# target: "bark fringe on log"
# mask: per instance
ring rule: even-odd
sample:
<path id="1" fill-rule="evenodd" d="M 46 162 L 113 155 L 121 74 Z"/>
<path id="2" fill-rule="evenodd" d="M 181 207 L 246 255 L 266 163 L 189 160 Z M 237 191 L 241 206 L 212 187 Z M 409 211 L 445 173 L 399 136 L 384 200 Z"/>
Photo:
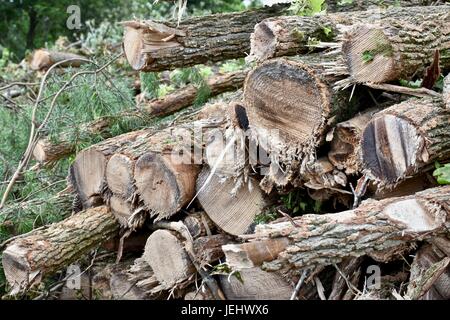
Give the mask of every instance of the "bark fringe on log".
<path id="1" fill-rule="evenodd" d="M 447 233 L 449 225 L 450 186 L 425 190 L 410 196 L 386 199 L 381 201 L 369 200 L 364 201 L 357 209 L 332 214 L 318 215 L 305 215 L 294 219 L 295 225 L 290 222 L 286 222 L 263 225 L 258 225 L 254 234 L 241 236 L 250 243 L 226 245 L 223 248 L 228 264 L 233 268 L 242 269 L 260 266 L 269 271 L 296 272 L 300 269 L 317 265 L 328 265 L 341 262 L 345 258 L 350 256 L 355 257 L 368 255 L 378 261 L 386 262 L 392 259 L 405 250 L 414 242 L 432 238 L 437 235 Z"/>
<path id="2" fill-rule="evenodd" d="M 163 98 L 146 101 L 143 93 L 137 97 L 137 108 L 144 113 L 154 116 L 160 116 L 167 115 L 194 104 L 197 96 L 198 88 L 194 85 L 190 84 L 167 95 Z M 215 76 L 207 80 L 206 83 L 209 89 L 209 96 L 212 97 L 228 91 L 234 91 L 242 87 L 243 83 L 248 72 L 248 70 L 241 70 Z"/>
<path id="3" fill-rule="evenodd" d="M 272 7 L 268 7 L 236 13 L 217 14 L 187 19 L 181 22 L 178 27 L 175 23 L 161 23 L 148 20 L 144 21 L 129 21 L 122 23 L 125 27 L 123 46 L 126 57 L 133 69 L 143 71 L 153 71 L 170 70 L 175 68 L 184 67 L 207 62 L 212 62 L 243 57 L 250 51 L 250 36 L 255 24 L 266 18 L 282 14 L 287 5 L 277 5 Z"/>
<path id="4" fill-rule="evenodd" d="M 331 139 L 330 146 L 331 149 L 328 154 L 328 158 L 333 165 L 339 170 L 345 170 L 346 175 L 359 173 L 361 169 L 360 158 L 360 140 L 362 135 L 362 131 L 375 113 L 380 110 L 377 108 L 373 108 L 367 110 L 348 120 L 337 124 L 330 132 L 327 136 L 327 140 Z"/>
<path id="5" fill-rule="evenodd" d="M 450 6 L 439 6 L 422 8 L 421 12 L 412 13 L 409 8 L 398 10 L 396 14 L 371 24 L 366 22 L 353 26 L 349 32 L 345 34 L 342 49 L 343 55 L 353 82 L 363 83 L 367 82 L 376 83 L 383 83 L 400 79 L 409 79 L 414 76 L 422 76 L 426 67 L 432 63 L 436 49 L 441 52 L 440 66 L 443 70 L 450 68 L 450 58 L 448 54 L 450 50 Z"/>
<path id="6" fill-rule="evenodd" d="M 211 172 L 209 168 L 205 167 L 198 176 L 197 184 L 198 200 L 208 216 L 220 229 L 232 235 L 239 235 L 247 233 L 251 231 L 250 229 L 254 222 L 255 217 L 262 212 L 267 203 L 256 181 L 252 178 L 246 183 L 235 183 L 233 179 L 222 179 L 214 174 L 210 177 Z"/>
<path id="7" fill-rule="evenodd" d="M 332 86 L 338 78 L 326 74 L 321 65 L 326 59 L 321 56 L 314 55 L 301 58 L 306 62 L 293 61 L 281 58 L 268 61 L 251 71 L 246 80 L 244 87 L 244 103 L 251 131 L 261 147 L 269 153 L 271 162 L 268 173 L 261 184 L 273 184 L 283 186 L 292 181 L 296 174 L 304 172 L 305 164 L 315 162 L 315 150 L 325 139 L 326 133 L 335 122 L 348 118 L 355 113 L 360 95 L 356 91 L 349 103 L 350 94 L 349 90 L 333 91 Z M 266 191 L 271 187 L 264 187 Z"/>
<path id="8" fill-rule="evenodd" d="M 80 55 L 71 53 L 63 52 L 50 51 L 46 49 L 37 49 L 33 54 L 32 59 L 30 63 L 31 70 L 46 70 L 51 67 L 55 63 L 70 59 L 78 59 L 80 60 L 75 60 L 60 64 L 61 67 L 79 67 L 86 62 L 86 58 Z"/>
<path id="9" fill-rule="evenodd" d="M 39 284 L 44 276 L 60 270 L 109 239 L 113 237 L 118 233 L 119 225 L 114 217 L 104 205 L 75 214 L 59 223 L 53 224 L 44 229 L 37 230 L 22 238 L 18 238 L 8 245 L 2 256 L 3 267 L 7 281 L 13 287 L 12 294 L 16 293 L 33 285 Z"/>
<path id="10" fill-rule="evenodd" d="M 324 42 L 328 42 L 340 39 L 344 32 L 348 31 L 353 24 L 381 23 L 385 19 L 414 19 L 417 15 L 422 16 L 426 13 L 444 13 L 448 11 L 448 7 L 442 6 L 432 6 L 428 7 L 390 8 L 385 10 L 381 9 L 351 12 L 330 13 L 325 15 L 316 15 L 311 17 L 299 16 L 286 16 L 269 18 L 256 25 L 254 31 L 251 36 L 251 48 L 249 60 L 263 61 L 275 57 L 295 55 L 303 53 L 307 53 L 310 49 L 309 43 L 310 39 L 316 39 Z"/>
<path id="11" fill-rule="evenodd" d="M 447 129 L 450 123 L 450 110 L 445 108 L 441 98 L 425 98 L 419 99 L 413 98 L 398 104 L 394 105 L 374 115 L 372 119 L 364 129 L 361 142 L 362 161 L 363 171 L 382 186 L 392 186 L 410 176 L 414 175 L 425 165 L 450 157 L 450 137 Z"/>

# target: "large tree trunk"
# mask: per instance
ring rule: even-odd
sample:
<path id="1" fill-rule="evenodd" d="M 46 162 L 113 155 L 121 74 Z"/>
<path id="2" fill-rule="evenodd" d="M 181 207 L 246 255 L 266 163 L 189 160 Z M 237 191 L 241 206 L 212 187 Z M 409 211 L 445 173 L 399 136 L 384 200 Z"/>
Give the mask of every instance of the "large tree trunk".
<path id="1" fill-rule="evenodd" d="M 256 181 L 252 178 L 247 182 L 236 182 L 232 179 L 222 179 L 214 174 L 211 177 L 211 170 L 205 167 L 198 176 L 197 184 L 198 200 L 208 216 L 220 229 L 232 235 L 240 235 L 250 232 L 250 228 L 254 223 L 255 217 L 262 212 L 267 203 Z"/>
<path id="2" fill-rule="evenodd" d="M 382 83 L 400 79 L 408 79 L 414 76 L 422 77 L 424 69 L 429 66 L 433 60 L 436 50 L 441 51 L 440 67 L 445 69 L 450 67 L 450 60 L 448 53 L 450 46 L 450 6 L 440 6 L 438 7 L 422 7 L 420 12 L 414 14 L 409 8 L 397 9 L 392 16 L 370 24 L 366 22 L 354 26 L 350 32 L 346 34 L 342 47 L 343 54 L 352 80 L 361 83 L 369 82 L 376 83 Z"/>
<path id="3" fill-rule="evenodd" d="M 147 101 L 141 97 L 137 98 L 138 109 L 147 114 L 157 116 L 167 115 L 194 104 L 197 97 L 198 89 L 195 85 L 190 84 L 165 96 L 164 98 Z M 215 76 L 207 80 L 206 83 L 209 89 L 209 96 L 212 97 L 228 91 L 234 91 L 242 87 L 243 83 L 248 72 L 248 70 L 241 70 Z"/>
<path id="4" fill-rule="evenodd" d="M 92 208 L 74 215 L 61 222 L 52 224 L 46 228 L 35 230 L 25 237 L 19 238 L 10 243 L 2 255 L 2 263 L 7 281 L 13 288 L 13 293 L 37 284 L 41 282 L 44 276 L 57 271 L 75 261 L 99 245 L 117 234 L 119 226 L 115 218 L 104 205 L 96 208 Z"/>
<path id="5" fill-rule="evenodd" d="M 391 17 L 405 18 L 405 15 L 409 15 L 413 19 L 417 14 L 422 14 L 424 10 L 428 11 L 445 12 L 447 7 L 429 7 L 397 8 L 398 7 L 385 10 L 374 10 L 350 12 L 331 13 L 326 15 L 304 16 L 287 16 L 268 18 L 257 24 L 254 31 L 251 36 L 251 50 L 249 59 L 260 61 L 276 57 L 294 55 L 309 52 L 311 40 L 313 39 L 325 42 L 329 42 L 339 38 L 355 24 L 362 23 L 377 23 Z"/>
<path id="6" fill-rule="evenodd" d="M 266 18 L 281 14 L 286 7 L 282 5 L 235 13 L 218 14 L 192 18 L 182 21 L 178 27 L 175 23 L 162 23 L 151 21 L 132 21 L 124 22 L 125 30 L 123 45 L 126 57 L 133 69 L 143 71 L 158 71 L 229 59 L 244 57 L 250 48 L 250 35 L 255 24 Z"/>
<path id="7" fill-rule="evenodd" d="M 34 52 L 30 65 L 31 69 L 36 70 L 45 70 L 49 68 L 54 64 L 65 60 L 72 59 L 76 59 L 60 64 L 61 67 L 78 67 L 82 65 L 82 64 L 86 62 L 86 58 L 83 56 L 71 53 L 63 52 L 50 51 L 46 49 L 39 49 Z"/>
<path id="8" fill-rule="evenodd" d="M 361 143 L 363 169 L 368 175 L 382 186 L 391 186 L 400 181 L 417 173 L 420 168 L 437 160 L 448 158 L 450 154 L 450 139 L 447 130 L 450 120 L 450 110 L 444 108 L 442 100 L 438 98 L 434 99 L 430 98 L 418 99 L 414 98 L 390 107 L 374 115 L 373 119 L 368 123 L 363 132 Z"/>
<path id="9" fill-rule="evenodd" d="M 283 59 L 276 59 L 268 61 L 251 71 L 246 80 L 244 90 L 244 102 L 252 134 L 256 135 L 260 146 L 270 154 L 270 168 L 263 182 L 283 186 L 291 182 L 299 171 L 303 172 L 306 164 L 315 162 L 315 150 L 325 139 L 326 133 L 331 126 L 338 121 L 347 119 L 356 112 L 359 96 L 356 92 L 349 103 L 350 92 L 348 90 L 334 91 L 332 88 L 338 78 L 326 74 L 321 65 L 324 61 L 319 56 L 303 57 L 305 62 L 300 62 Z"/>
<path id="10" fill-rule="evenodd" d="M 255 234 L 241 237 L 252 241 L 238 245 L 226 245 L 222 247 L 227 260 L 231 267 L 239 269 L 260 266 L 267 270 L 297 271 L 295 270 L 318 265 L 327 265 L 341 262 L 345 258 L 350 256 L 355 257 L 369 255 L 378 261 L 388 261 L 416 241 L 432 238 L 437 235 L 447 233 L 449 222 L 450 187 L 446 186 L 423 191 L 411 196 L 385 199 L 380 201 L 370 200 L 365 201 L 356 209 L 333 214 L 315 215 L 305 215 L 294 219 L 293 224 L 291 221 L 257 226 Z"/>

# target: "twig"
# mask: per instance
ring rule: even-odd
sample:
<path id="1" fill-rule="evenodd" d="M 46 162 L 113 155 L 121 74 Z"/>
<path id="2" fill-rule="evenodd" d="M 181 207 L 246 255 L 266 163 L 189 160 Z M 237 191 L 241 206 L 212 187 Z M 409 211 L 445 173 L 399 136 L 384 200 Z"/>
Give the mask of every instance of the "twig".
<path id="1" fill-rule="evenodd" d="M 38 96 L 32 111 L 30 135 L 28 145 L 20 161 L 18 166 L 7 187 L 0 203 L 0 209 L 2 209 L 15 183 L 22 171 L 27 165 L 32 155 L 32 153 L 38 141 L 39 135 L 42 130 L 46 125 L 55 106 L 58 97 L 78 76 L 89 74 L 96 74 L 101 72 L 122 55 L 121 53 L 104 65 L 93 71 L 80 71 L 75 74 L 60 88 L 52 100 L 48 111 L 42 123 L 37 128 L 36 117 L 37 109 L 41 101 L 41 97 L 46 83 L 46 80 L 52 70 L 61 64 L 73 61 L 84 61 L 96 65 L 93 61 L 81 58 L 67 59 L 59 62 L 53 65 L 48 69 L 43 78 L 40 85 Z"/>
<path id="2" fill-rule="evenodd" d="M 424 88 L 410 88 L 396 85 L 388 84 L 379 84 L 369 83 L 365 83 L 363 84 L 367 86 L 374 89 L 382 90 L 404 94 L 410 95 L 418 97 L 427 97 L 431 96 L 436 97 L 440 97 L 441 95 L 435 91 Z"/>
<path id="3" fill-rule="evenodd" d="M 295 300 L 305 279 L 307 275 L 308 271 L 309 270 L 305 269 L 302 274 L 297 284 L 296 285 L 294 290 L 290 298 L 290 300 Z"/>

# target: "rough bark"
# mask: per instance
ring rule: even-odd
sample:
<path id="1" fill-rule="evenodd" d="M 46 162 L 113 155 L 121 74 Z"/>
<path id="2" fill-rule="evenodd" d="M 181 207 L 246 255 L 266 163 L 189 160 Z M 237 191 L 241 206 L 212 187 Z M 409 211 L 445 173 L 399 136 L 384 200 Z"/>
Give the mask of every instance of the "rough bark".
<path id="1" fill-rule="evenodd" d="M 183 21 L 178 26 L 173 22 L 162 23 L 151 21 L 129 21 L 122 23 L 125 27 L 123 46 L 126 57 L 133 69 L 143 71 L 156 71 L 167 70 L 199 64 L 243 57 L 250 51 L 250 35 L 255 24 L 266 18 L 281 14 L 286 7 L 281 5 L 236 13 L 217 14 L 191 18 Z"/>
<path id="2" fill-rule="evenodd" d="M 286 222 L 263 225 L 258 225 L 254 234 L 241 237 L 250 242 L 239 245 L 226 245 L 222 247 L 227 260 L 232 268 L 240 269 L 258 266 L 270 271 L 282 270 L 287 272 L 317 265 L 327 265 L 341 262 L 345 258 L 350 256 L 355 257 L 369 255 L 378 261 L 389 261 L 405 250 L 408 246 L 417 241 L 428 239 L 440 234 L 446 234 L 449 223 L 448 207 L 450 203 L 449 193 L 450 186 L 429 189 L 410 196 L 386 199 L 380 201 L 366 200 L 356 209 L 333 214 L 315 215 L 305 215 L 294 219 L 294 223 Z"/>
<path id="3" fill-rule="evenodd" d="M 402 8 L 397 7 L 384 10 L 378 9 L 363 11 L 331 13 L 326 15 L 304 16 L 287 16 L 268 18 L 257 24 L 254 31 L 251 36 L 251 48 L 250 55 L 248 59 L 260 61 L 276 57 L 294 55 L 305 53 L 310 51 L 311 40 L 327 42 L 333 41 L 342 37 L 343 33 L 349 30 L 352 25 L 360 23 L 378 23 L 383 20 L 398 17 L 405 18 L 405 13 L 412 18 L 419 14 L 423 14 L 424 10 L 429 11 L 443 12 L 447 9 L 444 7 L 420 7 Z"/>
<path id="4" fill-rule="evenodd" d="M 292 285 L 287 282 L 281 275 L 264 271 L 259 268 L 253 268 L 240 271 L 239 276 L 241 280 L 237 278 L 237 275 L 221 275 L 220 280 L 221 286 L 227 299 L 230 300 L 289 300 L 294 289 Z"/>
<path id="5" fill-rule="evenodd" d="M 175 288 L 182 289 L 194 281 L 197 270 L 188 253 L 185 247 L 185 240 L 181 235 L 174 231 L 161 229 L 156 231 L 148 238 L 144 253 L 143 258 L 151 267 L 157 280 L 158 280 L 162 287 L 169 289 Z M 230 241 L 228 238 L 222 235 L 214 235 L 212 236 L 200 237 L 194 240 L 193 245 L 195 263 L 201 266 L 217 260 L 223 256 L 221 246 Z"/>
<path id="6" fill-rule="evenodd" d="M 396 13 L 389 17 L 371 24 L 364 22 L 355 26 L 345 36 L 342 46 L 343 53 L 352 81 L 360 83 L 370 82 L 375 83 L 382 83 L 400 79 L 409 79 L 415 76 L 422 77 L 424 70 L 432 63 L 436 49 L 441 52 L 440 67 L 445 69 L 450 67 L 450 59 L 448 55 L 450 48 L 450 6 L 440 6 L 436 7 L 422 7 L 420 12 L 412 13 L 410 8 L 396 9 Z"/>
<path id="7" fill-rule="evenodd" d="M 160 116 L 167 115 L 194 104 L 198 93 L 198 89 L 194 84 L 190 84 L 167 95 L 163 98 L 159 99 L 147 100 L 142 96 L 137 99 L 137 108 L 144 113 L 155 116 Z M 240 70 L 224 74 L 214 76 L 207 80 L 206 83 L 209 89 L 209 96 L 212 97 L 228 91 L 234 91 L 242 87 L 243 83 L 248 72 L 248 70 Z"/>
<path id="8" fill-rule="evenodd" d="M 361 171 L 360 156 L 360 141 L 363 130 L 372 117 L 375 112 L 380 111 L 378 108 L 373 108 L 367 110 L 348 120 L 337 124 L 330 132 L 330 150 L 328 154 L 328 158 L 333 165 L 339 170 L 345 170 L 345 174 L 355 174 Z"/>
<path id="9" fill-rule="evenodd" d="M 92 208 L 74 215 L 58 223 L 53 224 L 44 229 L 34 231 L 25 237 L 19 238 L 8 245 L 2 256 L 2 263 L 7 281 L 13 288 L 12 293 L 17 292 L 30 286 L 39 284 L 44 276 L 57 271 L 75 261 L 88 252 L 98 246 L 103 242 L 117 234 L 119 226 L 115 218 L 104 205 L 96 208 Z"/>
<path id="10" fill-rule="evenodd" d="M 45 70 L 49 68 L 54 64 L 68 59 L 81 59 L 79 60 L 75 60 L 60 64 L 61 67 L 79 67 L 85 62 L 86 58 L 80 55 L 71 53 L 63 52 L 50 51 L 46 49 L 39 49 L 34 52 L 30 64 L 31 70 Z"/>
<path id="11" fill-rule="evenodd" d="M 248 183 L 243 183 L 243 185 L 236 184 L 232 179 L 226 179 L 224 180 L 213 174 L 209 180 L 211 170 L 205 167 L 198 176 L 197 184 L 198 200 L 208 216 L 220 229 L 232 235 L 238 235 L 248 233 L 252 225 L 257 214 L 261 213 L 267 203 L 256 181 L 251 178 Z"/>
<path id="12" fill-rule="evenodd" d="M 267 183 L 283 186 L 291 182 L 298 172 L 302 173 L 306 164 L 315 161 L 315 150 L 325 139 L 326 133 L 333 124 L 351 117 L 356 110 L 360 94 L 356 93 L 349 103 L 350 92 L 347 90 L 333 91 L 332 86 L 338 78 L 326 74 L 323 69 L 322 64 L 328 60 L 321 56 L 301 57 L 305 62 L 294 61 L 283 59 L 273 59 L 262 64 L 250 72 L 246 80 L 244 88 L 244 103 L 251 130 L 261 147 L 270 154 L 270 168 L 264 179 L 263 184 Z"/>
<path id="13" fill-rule="evenodd" d="M 446 109 L 450 109 L 450 74 L 448 74 L 444 79 L 443 94 L 443 98 L 445 105 Z"/>
<path id="14" fill-rule="evenodd" d="M 450 140 L 446 129 L 450 122 L 450 111 L 443 106 L 442 100 L 438 98 L 434 99 L 428 98 L 418 99 L 414 98 L 392 106 L 374 115 L 372 119 L 364 129 L 361 142 L 363 171 L 367 173 L 369 177 L 377 182 L 382 186 L 391 186 L 400 181 L 419 172 L 420 168 L 437 160 L 448 158 L 450 154 Z"/>

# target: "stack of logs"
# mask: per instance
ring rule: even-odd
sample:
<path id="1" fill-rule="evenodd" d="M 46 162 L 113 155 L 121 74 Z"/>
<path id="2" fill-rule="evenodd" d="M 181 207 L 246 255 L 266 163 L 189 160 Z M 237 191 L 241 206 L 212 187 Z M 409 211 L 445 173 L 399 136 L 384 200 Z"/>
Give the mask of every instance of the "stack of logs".
<path id="1" fill-rule="evenodd" d="M 409 273 L 381 276 L 381 282 L 409 283 L 404 297 L 411 299 L 450 299 L 450 293 L 450 187 L 436 185 L 430 174 L 435 162 L 450 159 L 450 75 L 443 80 L 443 93 L 431 90 L 437 78 L 427 87 L 415 89 L 395 85 L 399 81 L 425 77 L 429 81 L 430 70 L 438 69 L 444 76 L 450 67 L 450 6 L 427 6 L 427 1 L 401 1 L 402 7 L 372 8 L 372 1 L 356 1 L 342 10 L 337 1 L 328 1 L 328 13 L 311 16 L 286 16 L 286 6 L 277 6 L 245 12 L 191 18 L 176 24 L 147 21 L 125 21 L 124 53 L 131 66 L 137 71 L 154 72 L 241 57 L 256 63 L 252 69 L 218 76 L 208 82 L 214 95 L 244 87 L 232 100 L 208 105 L 188 121 L 158 131 L 146 129 L 110 138 L 78 153 L 70 169 L 68 182 L 75 195 L 74 214 L 65 220 L 11 241 L 3 253 L 4 274 L 15 293 L 40 283 L 44 277 L 62 270 L 102 244 L 117 240 L 118 260 L 126 255 L 133 241 L 140 243 L 141 256 L 105 267 L 98 278 L 107 278 L 108 297 L 118 299 L 318 299 L 383 299 L 382 291 L 363 287 L 367 264 L 380 264 L 403 259 L 409 254 L 415 255 Z M 345 211 L 325 214 L 308 214 L 292 218 L 286 215 L 271 223 L 255 224 L 255 218 L 274 206 L 279 193 L 293 188 L 304 188 L 314 200 L 334 200 Z M 139 101 L 136 113 L 167 114 L 193 104 L 196 87 L 186 87 L 159 101 Z M 37 160 L 59 159 L 60 149 L 45 140 L 35 150 Z"/>

